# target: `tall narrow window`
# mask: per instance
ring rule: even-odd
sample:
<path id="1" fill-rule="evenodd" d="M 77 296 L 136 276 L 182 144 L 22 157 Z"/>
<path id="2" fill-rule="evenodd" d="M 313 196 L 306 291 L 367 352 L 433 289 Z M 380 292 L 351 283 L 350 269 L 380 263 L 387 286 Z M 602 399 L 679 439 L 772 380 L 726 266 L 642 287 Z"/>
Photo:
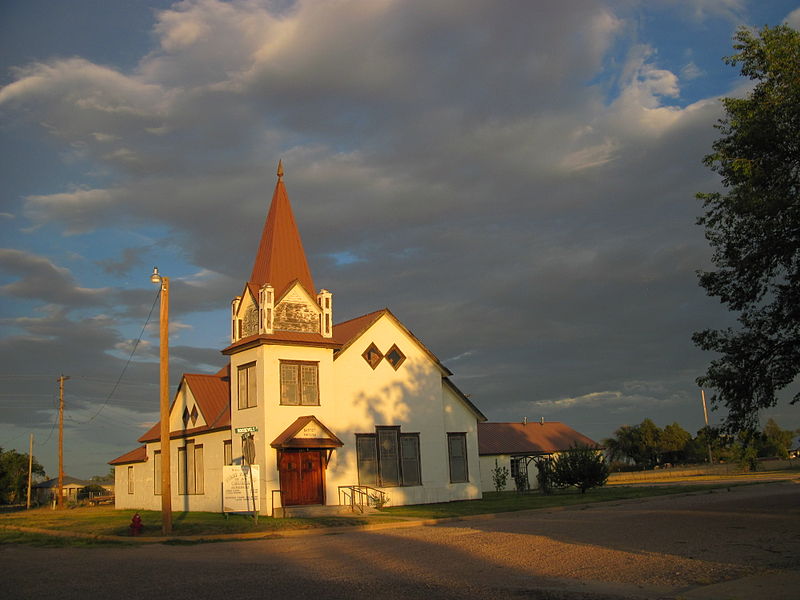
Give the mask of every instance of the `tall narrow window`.
<path id="1" fill-rule="evenodd" d="M 380 477 L 382 485 L 387 486 L 397 486 L 401 484 L 399 458 L 399 427 L 378 427 L 377 432 L 379 467 Z"/>
<path id="2" fill-rule="evenodd" d="M 281 396 L 279 402 L 283 405 L 296 405 L 313 406 L 319 405 L 318 367 L 317 363 L 282 361 L 280 365 Z"/>
<path id="3" fill-rule="evenodd" d="M 192 441 L 187 441 L 185 446 L 178 448 L 178 494 L 184 495 L 189 494 L 201 494 L 204 492 L 203 457 L 203 445 L 197 445 Z"/>
<path id="4" fill-rule="evenodd" d="M 357 461 L 358 467 L 359 485 L 378 485 L 378 474 L 377 459 L 376 438 L 374 434 L 358 434 L 356 438 Z"/>
<path id="5" fill-rule="evenodd" d="M 416 486 L 421 485 L 420 454 L 419 453 L 419 434 L 400 434 L 400 454 L 403 486 Z"/>
<path id="6" fill-rule="evenodd" d="M 233 464 L 232 455 L 232 440 L 225 440 L 223 443 L 223 463 L 225 466 L 229 466 Z"/>
<path id="7" fill-rule="evenodd" d="M 154 495 L 161 495 L 161 484 L 162 486 L 161 475 L 162 472 L 161 467 L 161 451 L 155 451 L 153 456 L 154 478 Z"/>
<path id="8" fill-rule="evenodd" d="M 128 466 L 127 470 L 128 480 L 128 494 L 134 494 L 134 479 L 133 466 Z"/>
<path id="9" fill-rule="evenodd" d="M 448 449 L 450 476 L 451 483 L 467 482 L 469 480 L 468 473 L 466 443 L 466 433 L 448 433 Z"/>
<path id="10" fill-rule="evenodd" d="M 255 362 L 239 367 L 238 372 L 238 409 L 244 409 L 257 406 L 256 367 Z"/>

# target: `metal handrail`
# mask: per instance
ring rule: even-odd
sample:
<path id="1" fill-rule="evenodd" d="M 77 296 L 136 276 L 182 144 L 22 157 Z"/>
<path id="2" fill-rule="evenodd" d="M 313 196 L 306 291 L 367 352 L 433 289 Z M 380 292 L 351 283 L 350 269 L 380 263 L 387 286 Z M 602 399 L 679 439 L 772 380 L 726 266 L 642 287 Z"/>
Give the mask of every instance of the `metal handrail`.
<path id="1" fill-rule="evenodd" d="M 353 512 L 357 511 L 363 513 L 366 507 L 373 506 L 383 506 L 386 502 L 386 494 L 381 490 L 370 486 L 358 485 L 351 485 L 347 486 L 338 486 L 339 502 L 340 506 L 350 506 Z"/>

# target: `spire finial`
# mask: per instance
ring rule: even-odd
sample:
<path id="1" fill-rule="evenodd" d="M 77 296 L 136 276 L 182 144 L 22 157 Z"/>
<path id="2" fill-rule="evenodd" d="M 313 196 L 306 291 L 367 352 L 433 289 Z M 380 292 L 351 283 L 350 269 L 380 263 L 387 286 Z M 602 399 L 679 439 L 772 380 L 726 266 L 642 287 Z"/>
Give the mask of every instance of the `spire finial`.
<path id="1" fill-rule="evenodd" d="M 279 159 L 279 162 L 277 170 L 277 175 L 279 180 L 281 180 L 284 174 L 282 164 L 282 159 Z"/>

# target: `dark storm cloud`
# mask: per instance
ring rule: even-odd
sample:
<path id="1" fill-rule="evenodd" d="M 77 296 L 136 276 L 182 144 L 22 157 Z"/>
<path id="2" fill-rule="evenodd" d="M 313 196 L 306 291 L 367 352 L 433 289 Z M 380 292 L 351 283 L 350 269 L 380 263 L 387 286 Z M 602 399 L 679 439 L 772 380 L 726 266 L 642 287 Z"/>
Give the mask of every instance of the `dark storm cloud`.
<path id="1" fill-rule="evenodd" d="M 641 40 L 636 3 L 507 3 L 500 11 L 496 2 L 297 2 L 270 9 L 270 3 L 192 0 L 155 14 L 153 47 L 128 73 L 80 58 L 44 60 L 21 68 L 0 94 L 0 109 L 45 128 L 70 160 L 103 177 L 55 193 L 26 196 L 23 215 L 34 226 L 49 225 L 75 235 L 125 222 L 132 228 L 157 225 L 198 273 L 171 280 L 176 332 L 202 329 L 203 312 L 216 310 L 219 320 L 248 275 L 274 184 L 276 161 L 283 159 L 285 179 L 317 285 L 333 290 L 336 321 L 387 306 L 456 372 L 456 381 L 491 419 L 559 418 L 594 437 L 606 436 L 619 424 L 652 416 L 661 424 L 678 419 L 690 430 L 699 425 L 694 380 L 709 360 L 690 345 L 692 330 L 727 323 L 728 318 L 697 286 L 695 270 L 708 266 L 709 251 L 695 220 L 701 209 L 693 194 L 716 189 L 719 181 L 700 162 L 717 133 L 712 126 L 721 113 L 716 97 L 689 104 L 681 99 L 681 75 L 660 66 L 658 51 Z M 153 289 L 87 290 L 53 259 L 9 250 L 1 264 L 14 280 L 2 288 L 7 295 L 53 304 L 60 313 L 13 322 L 26 333 L 2 348 L 23 360 L 38 355 L 48 367 L 100 374 L 118 373 L 136 337 L 119 329 L 139 327 L 155 302 Z M 217 349 L 179 344 L 173 345 L 176 369 L 207 371 L 220 363 Z M 735 2 L 669 4 L 676 13 L 696 19 L 723 17 L 732 27 L 742 8 Z M 116 418 L 131 425 L 136 411 L 147 412 L 153 388 L 130 385 Z M 114 248 L 100 266 L 117 275 L 142 264 L 144 250 Z M 154 362 L 133 362 L 130 381 L 153 381 Z M 93 321 L 68 310 L 93 306 L 109 315 Z M 135 359 L 156 361 L 155 344 L 142 343 Z M 87 387 L 87 414 L 104 393 Z"/>

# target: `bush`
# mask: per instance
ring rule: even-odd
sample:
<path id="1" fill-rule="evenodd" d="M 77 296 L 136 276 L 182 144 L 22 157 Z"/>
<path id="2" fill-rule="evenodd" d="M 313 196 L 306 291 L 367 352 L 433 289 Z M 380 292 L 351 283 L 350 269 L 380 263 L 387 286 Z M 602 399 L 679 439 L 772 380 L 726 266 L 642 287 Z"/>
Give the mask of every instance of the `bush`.
<path id="1" fill-rule="evenodd" d="M 494 486 L 496 491 L 499 492 L 504 490 L 506 486 L 509 473 L 508 468 L 504 466 L 500 467 L 497 460 L 495 460 L 495 466 L 492 470 L 492 477 Z"/>
<path id="2" fill-rule="evenodd" d="M 553 483 L 560 487 L 577 486 L 583 495 L 588 488 L 604 486 L 610 474 L 602 453 L 598 448 L 575 444 L 567 450 L 554 459 L 552 474 Z"/>

